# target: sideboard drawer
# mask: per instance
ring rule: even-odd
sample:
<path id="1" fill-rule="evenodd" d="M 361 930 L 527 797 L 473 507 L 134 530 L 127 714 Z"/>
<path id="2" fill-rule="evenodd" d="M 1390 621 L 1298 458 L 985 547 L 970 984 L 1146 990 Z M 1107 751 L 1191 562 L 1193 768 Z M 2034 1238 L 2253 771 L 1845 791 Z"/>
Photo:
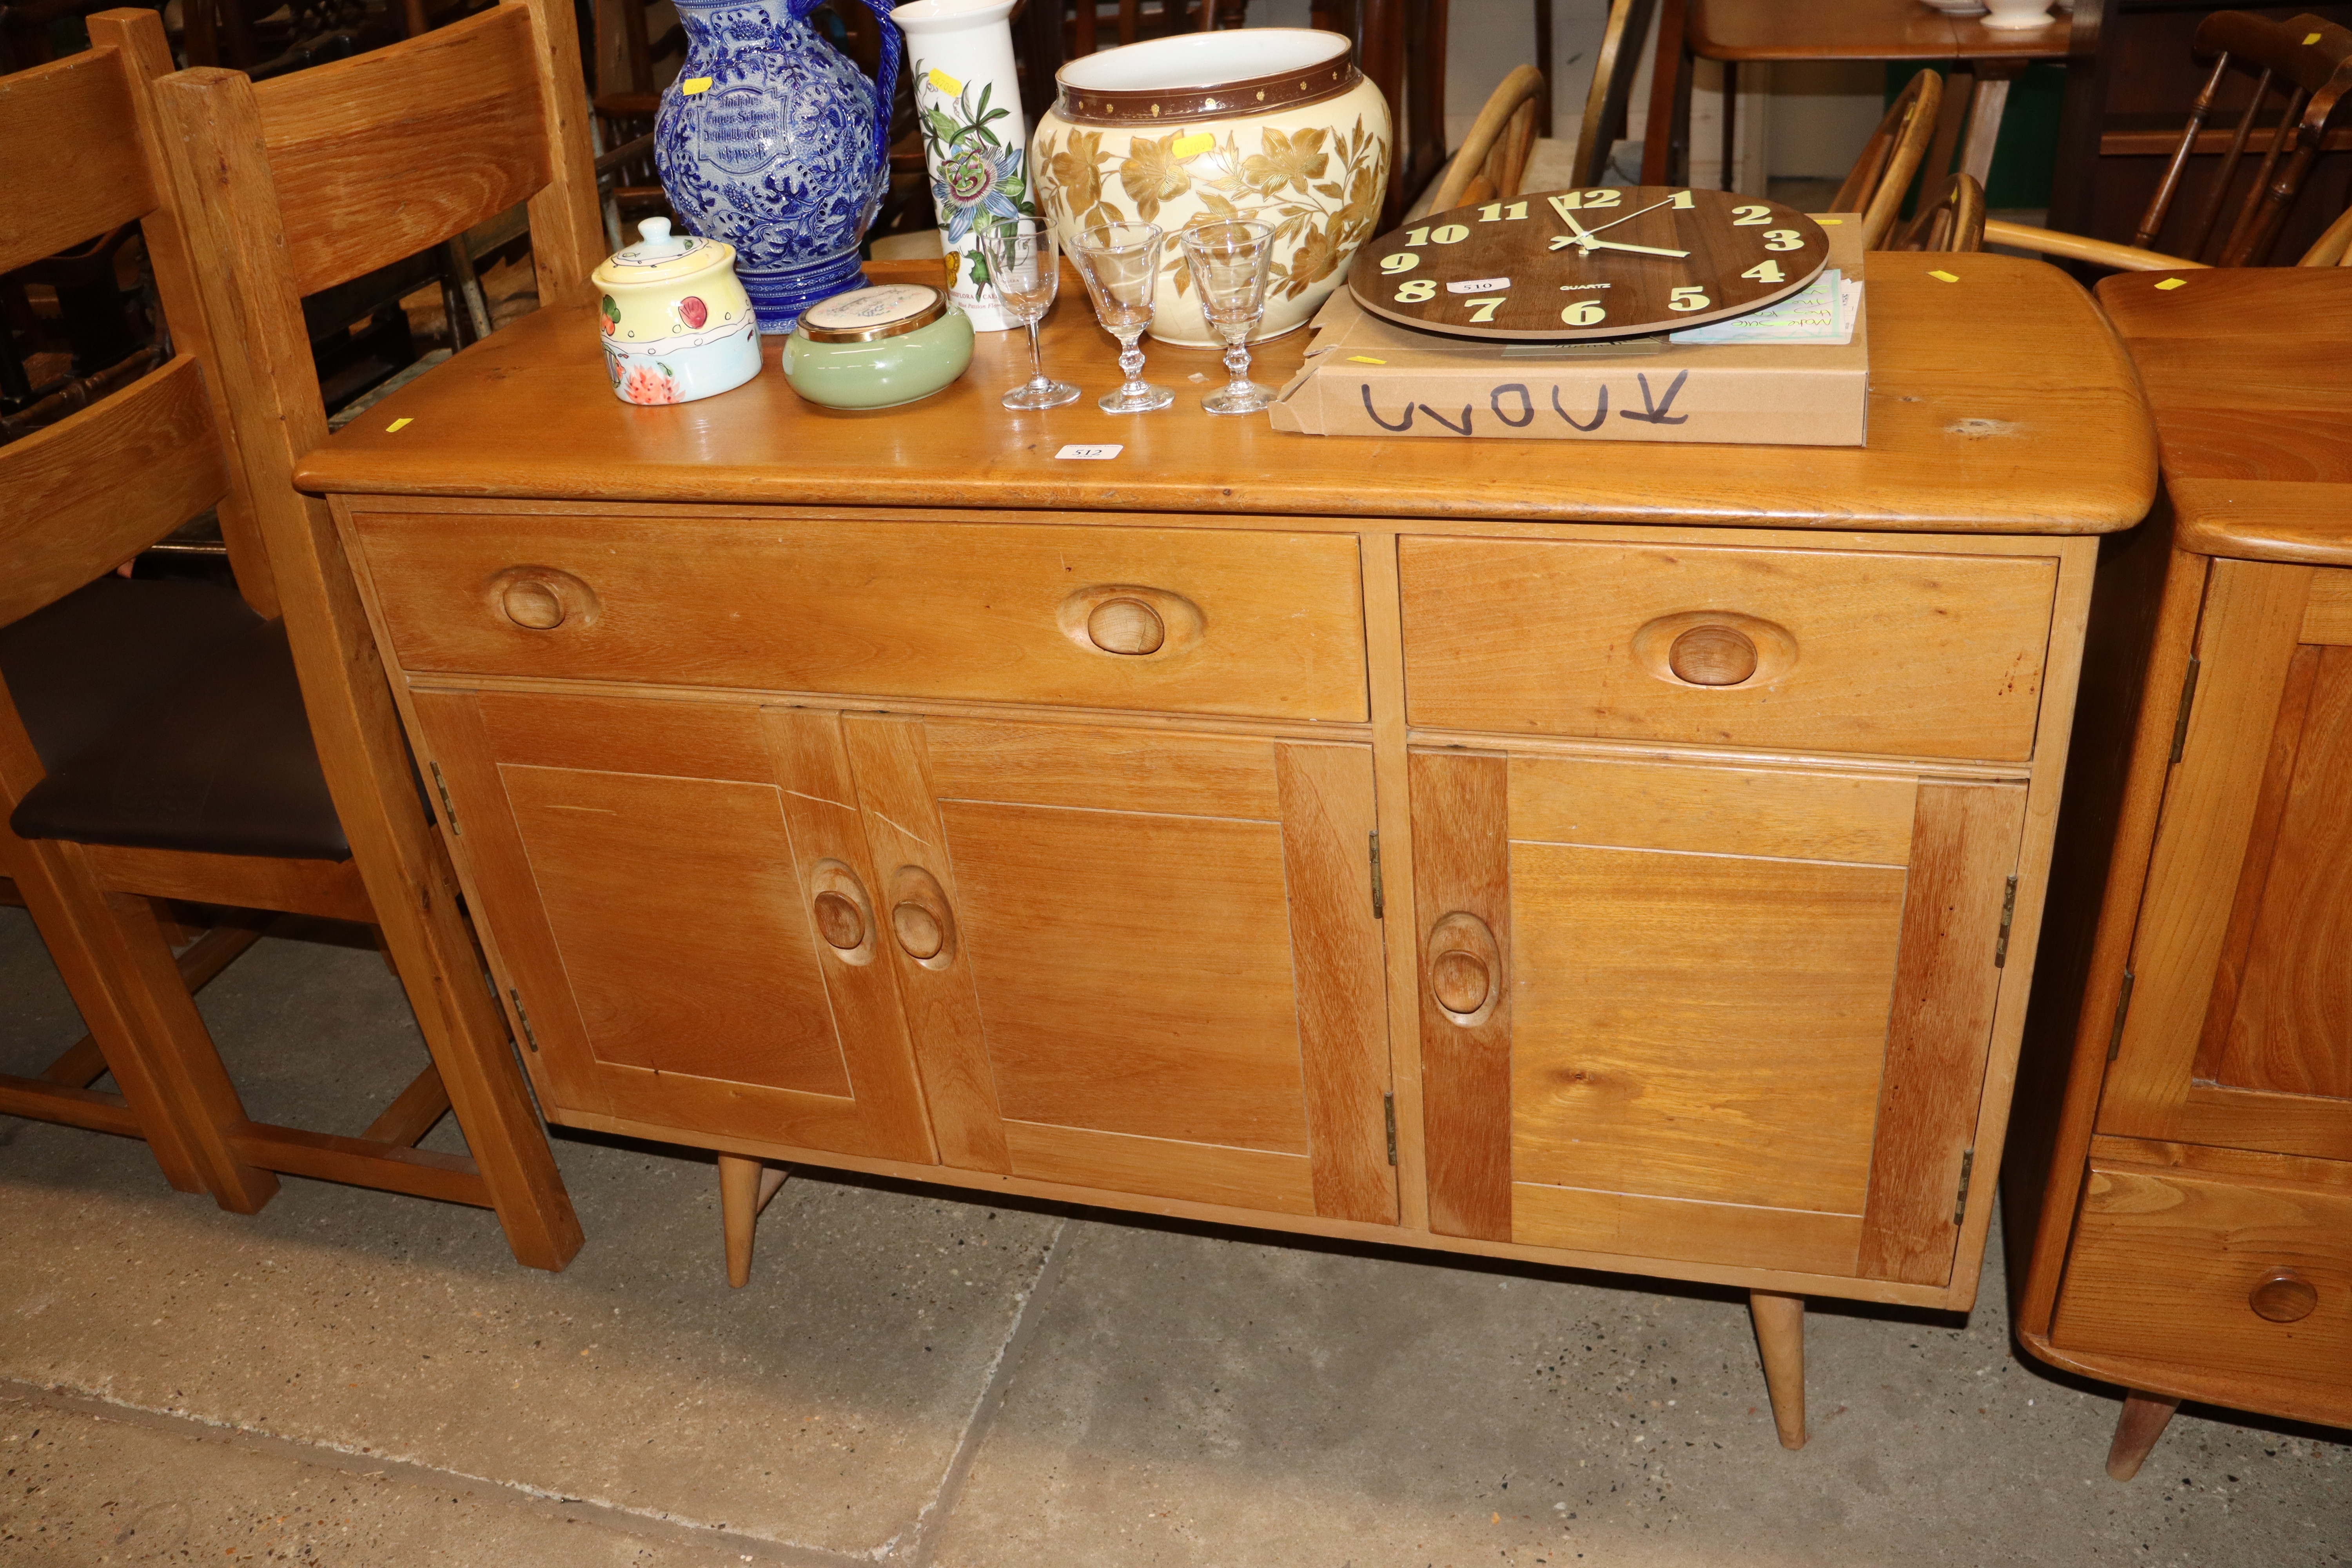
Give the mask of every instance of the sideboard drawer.
<path id="1" fill-rule="evenodd" d="M 1409 721 L 1424 728 L 2009 761 L 2032 757 L 2057 575 L 2055 558 L 1407 536 L 1400 541 Z"/>
<path id="2" fill-rule="evenodd" d="M 1360 557 L 1353 536 L 1213 530 L 981 523 L 360 512 L 353 520 L 397 660 L 407 672 L 520 676 L 1357 721 L 1368 717 Z"/>
<path id="3" fill-rule="evenodd" d="M 2051 1336 L 2057 1347 L 2135 1356 L 2196 1368 L 2287 1378 L 2340 1394 L 2352 1394 L 2352 1185 L 2330 1189 L 2094 1159 Z"/>

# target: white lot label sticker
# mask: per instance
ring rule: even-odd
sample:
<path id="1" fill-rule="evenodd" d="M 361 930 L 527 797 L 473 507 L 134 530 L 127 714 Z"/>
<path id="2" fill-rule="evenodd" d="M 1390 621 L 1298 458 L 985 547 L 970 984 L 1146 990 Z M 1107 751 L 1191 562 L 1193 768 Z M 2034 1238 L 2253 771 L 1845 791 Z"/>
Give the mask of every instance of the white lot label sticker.
<path id="1" fill-rule="evenodd" d="M 1055 455 L 1057 459 L 1106 460 L 1117 458 L 1123 450 L 1123 445 L 1092 445 L 1072 444 L 1062 447 Z"/>
<path id="2" fill-rule="evenodd" d="M 1467 294 L 1506 291 L 1509 289 L 1511 281 L 1507 277 L 1471 280 L 1448 282 L 1445 286 L 1448 292 L 1454 294 Z"/>

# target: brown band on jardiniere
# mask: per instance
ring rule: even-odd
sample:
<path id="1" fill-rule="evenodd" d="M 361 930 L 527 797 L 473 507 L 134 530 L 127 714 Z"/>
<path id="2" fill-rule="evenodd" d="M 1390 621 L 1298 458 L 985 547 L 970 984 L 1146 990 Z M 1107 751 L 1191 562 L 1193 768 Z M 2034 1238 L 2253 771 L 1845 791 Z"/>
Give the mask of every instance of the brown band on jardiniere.
<path id="1" fill-rule="evenodd" d="M 1349 48 L 1328 61 L 1297 72 L 1255 78 L 1209 87 L 1185 87 L 1154 89 L 1078 89 L 1063 83 L 1055 110 L 1066 121 L 1076 124 L 1131 127 L 1248 115 L 1291 109 L 1348 93 L 1361 79 Z"/>

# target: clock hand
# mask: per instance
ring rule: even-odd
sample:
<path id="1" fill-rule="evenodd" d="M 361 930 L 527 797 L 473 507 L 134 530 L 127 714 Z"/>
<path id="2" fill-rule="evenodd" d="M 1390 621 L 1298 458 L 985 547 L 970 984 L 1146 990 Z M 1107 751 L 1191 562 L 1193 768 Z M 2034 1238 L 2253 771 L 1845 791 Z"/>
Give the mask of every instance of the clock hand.
<path id="1" fill-rule="evenodd" d="M 1688 250 L 1673 249 L 1596 239 L 1591 239 L 1587 246 L 1587 254 L 1592 248 L 1608 248 L 1632 252 L 1676 258 L 1686 258 L 1689 254 Z"/>
<path id="2" fill-rule="evenodd" d="M 1559 215 L 1575 232 L 1574 237 L 1558 237 L 1550 248 L 1557 249 L 1563 248 L 1567 243 L 1577 243 L 1583 247 L 1586 254 L 1590 254 L 1591 240 L 1591 233 L 1568 211 L 1561 210 Z"/>
<path id="3" fill-rule="evenodd" d="M 1666 199 L 1633 212 L 1588 231 L 1582 231 L 1586 238 L 1643 215 L 1650 211 L 1671 205 L 1675 197 L 1671 195 Z"/>

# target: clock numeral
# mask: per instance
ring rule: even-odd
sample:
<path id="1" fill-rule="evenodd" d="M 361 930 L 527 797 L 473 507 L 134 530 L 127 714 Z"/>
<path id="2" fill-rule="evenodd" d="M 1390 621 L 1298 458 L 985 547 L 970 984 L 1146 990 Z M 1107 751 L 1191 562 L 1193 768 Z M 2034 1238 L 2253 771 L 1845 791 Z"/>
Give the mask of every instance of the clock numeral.
<path id="1" fill-rule="evenodd" d="M 1621 204 L 1622 192 L 1614 188 L 1600 188 L 1589 190 L 1570 190 L 1551 196 L 1548 199 L 1556 211 L 1565 214 L 1570 211 L 1617 207 Z"/>
<path id="2" fill-rule="evenodd" d="M 1669 309 L 1678 311 L 1689 311 L 1709 309 L 1713 303 L 1702 287 L 1678 287 L 1670 289 Z"/>
<path id="3" fill-rule="evenodd" d="M 1407 246 L 1419 247 L 1427 243 L 1429 230 L 1427 226 L 1412 228 L 1408 234 Z"/>
<path id="4" fill-rule="evenodd" d="M 1469 237 L 1469 229 L 1465 226 L 1455 224 L 1447 224 L 1430 230 L 1430 239 L 1433 244 L 1448 245 L 1458 243 Z"/>
<path id="5" fill-rule="evenodd" d="M 1606 310 L 1598 300 L 1586 300 L 1570 304 L 1562 310 L 1561 321 L 1568 325 L 1584 327 L 1596 325 L 1606 318 Z"/>
<path id="6" fill-rule="evenodd" d="M 1419 264 L 1419 258 L 1407 252 L 1398 252 L 1383 258 L 1381 263 L 1383 273 L 1392 275 L 1412 270 Z"/>
<path id="7" fill-rule="evenodd" d="M 1679 210 L 1693 210 L 1696 205 L 1693 193 L 1687 189 L 1676 193 L 1672 198 L 1672 208 Z"/>
<path id="8" fill-rule="evenodd" d="M 1771 215 L 1771 207 L 1762 205 L 1742 205 L 1735 207 L 1734 226 L 1760 226 L 1769 222 Z"/>
<path id="9" fill-rule="evenodd" d="M 1584 192 L 1583 207 L 1587 209 L 1604 209 L 1617 207 L 1621 203 L 1622 192 L 1613 188 L 1601 188 Z"/>
<path id="10" fill-rule="evenodd" d="M 1420 303 L 1428 301 L 1435 296 L 1436 283 L 1433 279 L 1423 279 L 1408 281 L 1400 287 L 1395 296 L 1396 301 L 1405 303 Z"/>
<path id="11" fill-rule="evenodd" d="M 1493 298 L 1474 300 L 1467 302 L 1473 307 L 1470 321 L 1474 322 L 1488 322 L 1493 320 L 1496 310 L 1505 300 L 1507 296 L 1497 296 Z"/>
<path id="12" fill-rule="evenodd" d="M 1774 251 L 1789 251 L 1802 248 L 1804 241 L 1801 232 L 1790 229 L 1768 230 L 1763 238 L 1767 249 Z"/>
<path id="13" fill-rule="evenodd" d="M 1744 271 L 1739 275 L 1743 278 L 1769 283 L 1778 283 L 1785 280 L 1785 276 L 1778 263 L 1768 259 Z"/>
<path id="14" fill-rule="evenodd" d="M 1500 202 L 1486 204 L 1480 208 L 1481 221 L 1523 220 L 1528 216 L 1528 205 L 1525 200 L 1506 205 Z"/>

